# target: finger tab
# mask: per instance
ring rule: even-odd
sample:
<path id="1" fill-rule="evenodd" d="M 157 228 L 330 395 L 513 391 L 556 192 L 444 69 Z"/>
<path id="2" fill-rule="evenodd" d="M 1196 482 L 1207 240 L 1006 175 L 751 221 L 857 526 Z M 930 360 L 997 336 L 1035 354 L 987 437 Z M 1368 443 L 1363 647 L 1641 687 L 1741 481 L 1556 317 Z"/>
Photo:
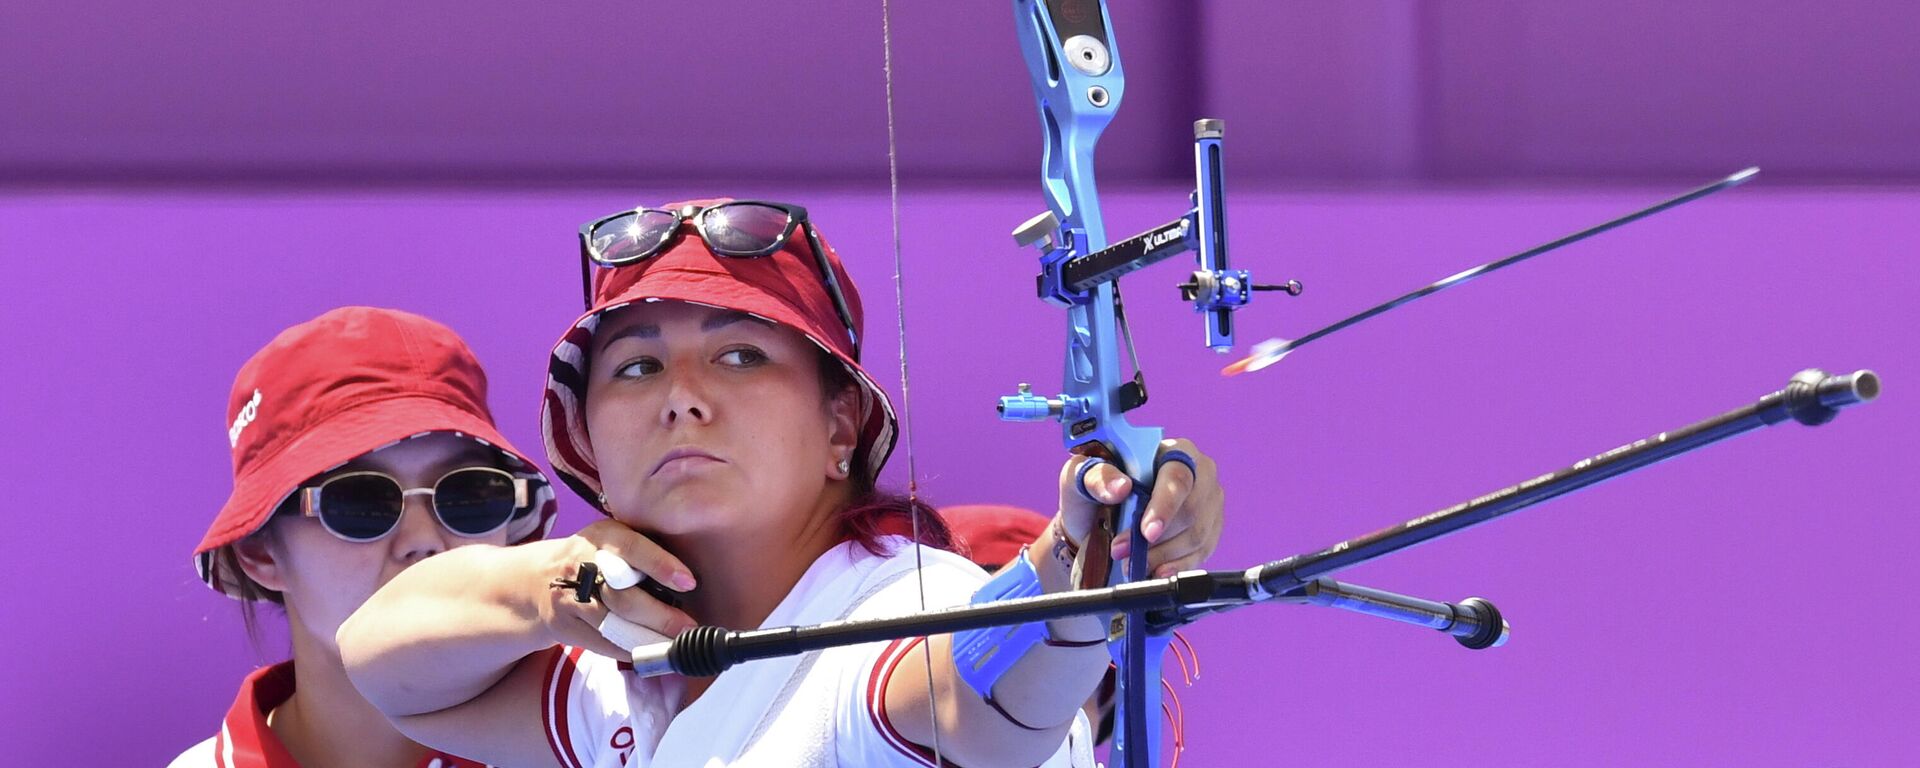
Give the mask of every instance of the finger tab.
<path id="1" fill-rule="evenodd" d="M 629 651 L 640 646 L 667 641 L 669 638 L 643 626 L 628 620 L 610 611 L 596 628 L 609 642 Z"/>
<path id="2" fill-rule="evenodd" d="M 627 589 L 639 584 L 644 580 L 643 576 L 623 559 L 608 550 L 597 550 L 592 558 L 609 588 L 616 589 Z"/>

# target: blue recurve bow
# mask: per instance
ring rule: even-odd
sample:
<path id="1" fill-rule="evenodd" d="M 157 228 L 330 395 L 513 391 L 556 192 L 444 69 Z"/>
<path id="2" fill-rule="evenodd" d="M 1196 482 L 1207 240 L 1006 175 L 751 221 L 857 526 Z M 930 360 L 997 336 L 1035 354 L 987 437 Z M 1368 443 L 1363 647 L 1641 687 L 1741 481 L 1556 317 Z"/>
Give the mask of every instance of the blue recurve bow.
<path id="1" fill-rule="evenodd" d="M 1196 124 L 1196 186 L 1191 209 L 1182 217 L 1116 244 L 1108 244 L 1095 181 L 1094 147 L 1125 95 L 1125 78 L 1104 0 L 1014 0 L 1015 24 L 1038 106 L 1044 139 L 1042 184 L 1048 209 L 1013 232 L 1017 242 L 1041 249 L 1040 298 L 1067 309 L 1067 336 L 1062 391 L 1054 397 L 1035 395 L 1027 385 L 1000 401 L 1001 418 L 1019 421 L 1059 420 L 1067 449 L 1111 463 L 1131 477 L 1134 493 L 1107 513 L 1100 529 L 1087 541 L 1076 575 L 1081 587 L 1113 586 L 1148 577 L 1148 546 L 1141 532 L 1141 517 L 1160 463 L 1176 457 L 1161 455 L 1162 428 L 1129 423 L 1125 413 L 1146 401 L 1145 381 L 1136 367 L 1131 378 L 1122 373 L 1120 347 L 1128 332 L 1117 279 L 1124 274 L 1184 252 L 1198 251 L 1198 269 L 1182 290 L 1206 318 L 1206 345 L 1224 353 L 1233 346 L 1232 310 L 1245 305 L 1254 286 L 1246 272 L 1227 269 L 1220 121 L 1203 119 Z M 1114 617 L 1108 645 L 1118 671 L 1112 764 L 1132 768 L 1154 764 L 1161 753 L 1161 664 L 1172 635 L 1165 629 L 1154 630 L 1137 611 Z M 1133 538 L 1124 559 L 1104 563 L 1112 536 Z M 1280 289 L 1298 294 L 1297 283 Z"/>

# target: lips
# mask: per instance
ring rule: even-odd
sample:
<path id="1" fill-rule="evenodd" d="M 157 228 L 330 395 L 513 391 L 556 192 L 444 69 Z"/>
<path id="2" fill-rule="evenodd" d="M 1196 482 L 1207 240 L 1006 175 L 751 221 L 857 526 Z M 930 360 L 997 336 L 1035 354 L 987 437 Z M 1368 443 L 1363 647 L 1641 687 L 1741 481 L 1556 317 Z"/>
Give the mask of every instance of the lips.
<path id="1" fill-rule="evenodd" d="M 664 469 L 675 462 L 683 460 L 695 462 L 711 461 L 722 462 L 720 458 L 700 449 L 691 447 L 683 447 L 673 449 L 663 456 L 653 469 L 649 476 L 657 475 Z"/>

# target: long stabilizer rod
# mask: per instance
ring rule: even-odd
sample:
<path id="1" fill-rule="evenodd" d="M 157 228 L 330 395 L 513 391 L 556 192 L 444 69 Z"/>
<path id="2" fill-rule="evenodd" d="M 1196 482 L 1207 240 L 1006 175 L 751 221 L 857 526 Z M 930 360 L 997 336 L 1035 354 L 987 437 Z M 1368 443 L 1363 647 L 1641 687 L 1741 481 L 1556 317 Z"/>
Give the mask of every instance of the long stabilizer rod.
<path id="1" fill-rule="evenodd" d="M 1512 512 L 1598 483 L 1745 432 L 1791 419 L 1807 425 L 1819 425 L 1833 419 L 1839 409 L 1877 398 L 1881 384 L 1876 374 L 1866 370 L 1832 377 L 1815 368 L 1797 373 L 1785 388 L 1770 394 L 1753 404 L 1671 432 L 1662 432 L 1578 462 L 1570 466 L 1355 539 L 1344 541 L 1315 553 L 1281 560 L 1258 568 L 1259 589 L 1277 595 L 1302 589 L 1319 577 L 1386 554 L 1424 543 Z"/>
<path id="2" fill-rule="evenodd" d="M 689 628 L 671 641 L 631 649 L 636 674 L 716 675 L 738 663 L 846 645 L 1075 616 L 1144 612 L 1154 628 L 1164 631 L 1207 614 L 1263 601 L 1311 603 L 1336 607 L 1438 629 L 1474 648 L 1498 645 L 1508 636 L 1505 622 L 1487 601 L 1470 598 L 1457 604 L 1428 601 L 1331 581 L 1329 573 L 1399 551 L 1751 430 L 1789 420 L 1815 426 L 1831 420 L 1840 408 L 1870 401 L 1879 394 L 1880 380 L 1869 370 L 1834 377 L 1812 368 L 1795 375 L 1786 388 L 1763 397 L 1756 403 L 1671 432 L 1663 432 L 1498 491 L 1311 554 L 1291 557 L 1240 571 L 1194 571 L 1107 588 L 1064 592 L 890 617 L 740 631 L 711 626 Z"/>

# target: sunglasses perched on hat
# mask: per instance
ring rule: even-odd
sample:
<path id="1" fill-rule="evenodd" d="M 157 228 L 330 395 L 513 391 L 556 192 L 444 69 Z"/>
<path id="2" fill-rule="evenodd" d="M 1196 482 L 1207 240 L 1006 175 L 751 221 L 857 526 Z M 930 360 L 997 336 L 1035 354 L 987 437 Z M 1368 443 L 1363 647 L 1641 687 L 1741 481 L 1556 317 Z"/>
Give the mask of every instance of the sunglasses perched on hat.
<path id="1" fill-rule="evenodd" d="M 708 206 L 687 205 L 675 210 L 642 207 L 593 220 L 580 227 L 583 291 L 588 309 L 593 306 L 592 265 L 613 268 L 639 263 L 662 253 L 680 232 L 682 222 L 691 223 L 693 232 L 718 256 L 743 259 L 766 257 L 777 253 L 798 227 L 805 235 L 821 280 L 848 334 L 855 359 L 859 357 L 860 343 L 846 297 L 827 259 L 826 252 L 803 206 L 745 199 Z"/>

